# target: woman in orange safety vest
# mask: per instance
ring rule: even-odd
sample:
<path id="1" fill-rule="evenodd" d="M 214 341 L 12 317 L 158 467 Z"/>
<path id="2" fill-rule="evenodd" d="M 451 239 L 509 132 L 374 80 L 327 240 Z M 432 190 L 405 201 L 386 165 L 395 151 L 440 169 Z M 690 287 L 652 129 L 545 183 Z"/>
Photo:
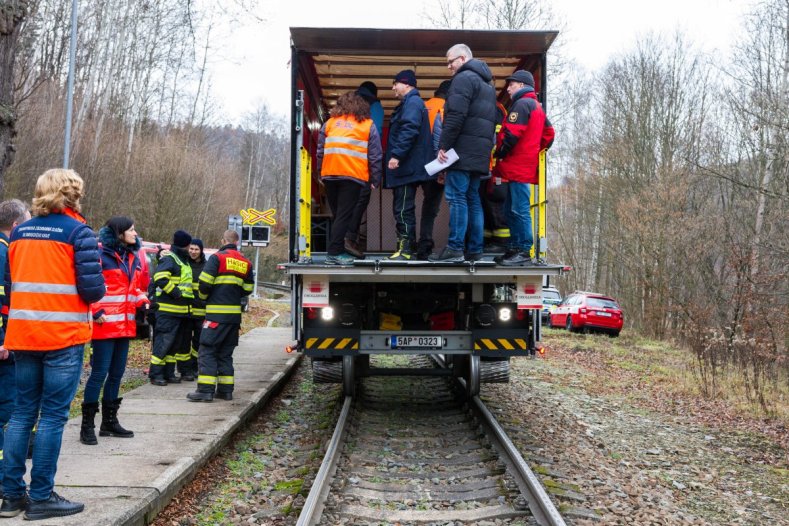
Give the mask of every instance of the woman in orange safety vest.
<path id="1" fill-rule="evenodd" d="M 371 118 L 369 104 L 353 90 L 341 95 L 330 113 L 331 117 L 320 130 L 317 157 L 317 166 L 327 193 L 328 200 L 333 216 L 326 260 L 326 264 L 351 264 L 355 258 L 345 251 L 345 236 L 350 225 L 352 216 L 361 191 L 369 183 L 373 189 L 379 185 L 382 162 L 382 152 L 380 138 Z"/>
<path id="2" fill-rule="evenodd" d="M 79 440 L 84 444 L 94 445 L 98 443 L 95 433 L 94 418 L 98 410 L 98 399 L 103 384 L 102 417 L 99 436 L 134 437 L 133 432 L 125 429 L 119 423 L 117 415 L 122 399 L 118 397 L 121 382 L 126 366 L 130 340 L 136 336 L 136 309 L 148 303 L 148 299 L 140 288 L 142 270 L 139 253 L 141 246 L 132 218 L 117 216 L 109 219 L 99 232 L 102 271 L 107 289 L 106 295 L 99 301 L 91 305 L 93 321 L 93 352 L 91 362 L 91 373 L 86 384 L 82 409 L 82 423 Z"/>

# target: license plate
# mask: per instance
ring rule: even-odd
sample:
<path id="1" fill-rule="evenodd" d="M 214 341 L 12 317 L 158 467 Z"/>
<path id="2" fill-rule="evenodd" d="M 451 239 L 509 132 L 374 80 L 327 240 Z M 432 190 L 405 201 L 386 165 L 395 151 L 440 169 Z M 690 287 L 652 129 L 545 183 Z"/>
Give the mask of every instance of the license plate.
<path id="1" fill-rule="evenodd" d="M 441 336 L 421 335 L 406 335 L 396 336 L 392 335 L 390 344 L 393 349 L 415 348 L 422 349 L 439 349 L 443 348 L 443 339 Z"/>
<path id="2" fill-rule="evenodd" d="M 603 312 L 599 311 L 595 313 L 599 316 L 607 317 L 611 317 L 611 313 L 607 312 Z"/>

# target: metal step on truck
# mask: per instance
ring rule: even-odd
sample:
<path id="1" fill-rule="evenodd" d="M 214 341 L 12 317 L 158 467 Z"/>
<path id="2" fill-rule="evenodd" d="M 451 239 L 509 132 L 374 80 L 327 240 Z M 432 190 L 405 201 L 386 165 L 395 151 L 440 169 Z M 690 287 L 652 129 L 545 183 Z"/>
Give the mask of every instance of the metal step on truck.
<path id="1" fill-rule="evenodd" d="M 289 261 L 282 266 L 291 278 L 294 349 L 311 358 L 314 382 L 342 382 L 345 394 L 353 394 L 357 377 L 368 375 L 446 375 L 464 378 L 469 395 L 477 395 L 483 382 L 508 382 L 510 360 L 514 357 L 534 357 L 540 350 L 541 289 L 568 268 L 547 262 L 546 173 L 545 151 L 540 156 L 540 184 L 533 188 L 531 205 L 535 244 L 532 255 L 540 264 L 520 267 L 497 266 L 489 252 L 482 260 L 451 264 L 422 261 L 390 261 L 386 258 L 396 250 L 397 240 L 392 209 L 392 190 L 373 189 L 363 228 L 366 257 L 343 266 L 325 264 L 331 214 L 315 163 L 319 131 L 337 97 L 369 80 L 376 84 L 385 115 L 383 137 L 385 150 L 388 121 L 398 101 L 391 90 L 393 75 L 406 68 L 415 70 L 421 96 L 430 97 L 442 81 L 452 78 L 446 62 L 446 51 L 456 43 L 468 44 L 476 58 L 485 61 L 493 73 L 498 101 L 507 106 L 505 78 L 520 68 L 532 72 L 541 103 L 546 106 L 547 52 L 558 33 L 550 31 L 491 31 L 406 29 L 292 28 L 291 89 L 292 93 Z M 435 369 L 370 367 L 371 354 L 426 354 L 435 357 Z M 445 247 L 448 233 L 448 205 L 443 201 L 434 228 L 435 247 Z M 421 205 L 421 191 L 417 198 L 417 215 Z"/>

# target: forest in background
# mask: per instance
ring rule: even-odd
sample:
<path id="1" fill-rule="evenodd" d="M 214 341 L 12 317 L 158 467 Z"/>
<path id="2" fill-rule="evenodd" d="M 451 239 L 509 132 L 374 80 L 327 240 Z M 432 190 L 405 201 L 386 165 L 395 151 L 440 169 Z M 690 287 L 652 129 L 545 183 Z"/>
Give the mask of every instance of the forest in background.
<path id="1" fill-rule="evenodd" d="M 749 400 L 770 413 L 777 391 L 789 387 L 789 114 L 789 0 L 759 0 L 742 20 L 741 35 L 730 56 L 702 53 L 690 34 L 648 35 L 610 59 L 602 70 L 590 73 L 577 66 L 562 48 L 563 21 L 550 10 L 550 3 L 522 0 L 441 0 L 426 8 L 424 19 L 431 28 L 558 29 L 561 33 L 548 58 L 552 79 L 548 112 L 557 130 L 557 141 L 549 156 L 549 250 L 551 261 L 569 264 L 574 270 L 559 283 L 563 291 L 594 290 L 615 296 L 623 306 L 628 327 L 653 337 L 677 339 L 696 353 L 701 388 L 714 397 L 721 371 L 737 371 Z M 186 0 L 99 0 L 82 3 L 77 61 L 71 166 L 87 180 L 86 213 L 92 225 L 100 224 L 111 214 L 130 213 L 147 239 L 166 240 L 177 227 L 209 240 L 219 237 L 228 215 L 245 206 L 280 209 L 278 229 L 287 225 L 289 137 L 285 120 L 265 105 L 247 116 L 242 127 L 226 126 L 217 111 L 206 66 L 221 38 L 219 19 L 248 16 L 251 6 L 239 1 L 219 4 Z M 0 4 L 0 67 L 5 72 L 15 56 L 14 76 L 0 75 L 0 169 L 4 197 L 29 199 L 36 176 L 62 159 L 70 0 L 3 0 Z M 10 157 L 8 123 L 16 125 L 15 157 Z"/>

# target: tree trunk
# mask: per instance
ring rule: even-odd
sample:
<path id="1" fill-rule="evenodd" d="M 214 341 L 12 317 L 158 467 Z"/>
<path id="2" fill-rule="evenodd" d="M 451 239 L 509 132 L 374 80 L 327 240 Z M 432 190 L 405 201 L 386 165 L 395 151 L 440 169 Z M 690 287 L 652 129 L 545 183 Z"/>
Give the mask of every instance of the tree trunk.
<path id="1" fill-rule="evenodd" d="M 16 110 L 14 102 L 14 66 L 19 34 L 19 27 L 27 12 L 29 1 L 25 0 L 0 0 L 0 193 L 2 193 L 5 171 L 13 161 L 16 148 L 14 144 L 16 117 Z"/>

